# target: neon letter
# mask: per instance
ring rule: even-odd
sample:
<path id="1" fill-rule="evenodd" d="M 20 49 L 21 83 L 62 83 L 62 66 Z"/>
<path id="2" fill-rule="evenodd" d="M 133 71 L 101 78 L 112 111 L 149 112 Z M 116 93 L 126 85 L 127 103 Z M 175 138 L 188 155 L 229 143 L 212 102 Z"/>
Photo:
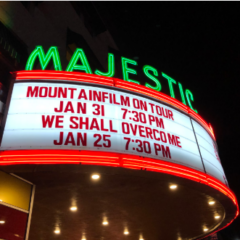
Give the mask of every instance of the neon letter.
<path id="1" fill-rule="evenodd" d="M 33 70 L 34 63 L 37 57 L 39 57 L 39 59 L 42 70 L 45 70 L 51 58 L 53 58 L 54 68 L 56 70 L 61 71 L 62 69 L 59 54 L 57 47 L 51 46 L 53 47 L 50 47 L 46 55 L 45 54 L 42 46 L 36 46 L 35 50 L 33 51 L 29 57 L 26 65 L 25 70 Z"/>
<path id="2" fill-rule="evenodd" d="M 173 83 L 176 84 L 176 81 L 167 75 L 162 72 L 162 76 L 166 78 L 168 81 L 170 92 L 171 97 L 174 98 L 175 98 L 174 90 L 173 87 L 172 83 L 173 85 Z"/>
<path id="3" fill-rule="evenodd" d="M 143 70 L 146 76 L 152 80 L 156 83 L 156 86 L 153 86 L 147 83 L 145 83 L 145 86 L 149 88 L 151 88 L 157 91 L 161 91 L 161 87 L 162 89 L 160 81 L 156 78 L 154 76 L 158 76 L 158 72 L 157 69 L 154 68 L 148 65 L 145 65 L 143 68 Z M 153 72 L 154 75 L 153 77 L 149 72 L 149 70 Z"/>
<path id="4" fill-rule="evenodd" d="M 179 88 L 181 96 L 181 97 L 183 104 L 187 105 L 186 104 L 186 102 L 184 92 L 182 86 L 182 85 L 179 81 L 178 83 Z"/>
<path id="5" fill-rule="evenodd" d="M 193 95 L 190 90 L 186 89 L 185 93 L 186 93 L 187 102 L 188 102 L 190 108 L 197 113 L 199 112 L 195 109 L 193 109 L 191 102 L 192 101 L 193 103 L 194 100 Z"/>
<path id="6" fill-rule="evenodd" d="M 87 73 L 91 74 L 92 72 L 89 64 L 87 60 L 86 56 L 84 52 L 81 48 L 76 48 L 76 49 L 70 61 L 66 70 L 72 72 L 74 70 L 81 70 L 86 72 Z M 77 63 L 79 59 L 81 60 L 82 64 L 83 65 L 77 65 Z"/>
<path id="7" fill-rule="evenodd" d="M 133 60 L 122 57 L 122 64 L 123 78 L 125 81 L 134 82 L 132 83 L 140 84 L 140 82 L 135 80 L 129 79 L 128 73 L 129 75 L 129 73 L 133 74 L 137 74 L 136 70 L 128 68 L 127 63 L 128 65 L 128 63 L 136 66 L 137 64 L 137 62 Z"/>
<path id="8" fill-rule="evenodd" d="M 110 53 L 108 53 L 108 72 L 106 73 L 104 73 L 98 70 L 95 71 L 95 74 L 108 77 L 113 77 L 115 73 L 114 59 L 114 55 Z"/>

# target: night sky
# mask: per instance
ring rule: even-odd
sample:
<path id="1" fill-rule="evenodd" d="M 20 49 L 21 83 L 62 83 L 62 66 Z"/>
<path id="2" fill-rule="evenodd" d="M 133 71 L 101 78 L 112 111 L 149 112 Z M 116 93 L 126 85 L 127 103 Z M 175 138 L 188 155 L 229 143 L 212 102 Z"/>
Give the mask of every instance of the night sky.
<path id="1" fill-rule="evenodd" d="M 240 53 L 240 2 L 94 2 L 94 6 L 98 11 L 117 44 L 122 56 L 137 60 L 140 70 L 142 65 L 150 65 L 156 68 L 160 74 L 164 72 L 183 85 L 184 89 L 190 89 L 194 96 L 194 107 L 203 118 L 213 126 L 219 149 L 219 153 L 230 187 L 234 191 L 240 203 L 240 160 L 238 152 L 240 151 L 239 131 L 240 119 L 239 109 Z M 220 232 L 220 237 L 225 240 L 240 240 L 240 218 L 238 217 L 230 226 Z"/>

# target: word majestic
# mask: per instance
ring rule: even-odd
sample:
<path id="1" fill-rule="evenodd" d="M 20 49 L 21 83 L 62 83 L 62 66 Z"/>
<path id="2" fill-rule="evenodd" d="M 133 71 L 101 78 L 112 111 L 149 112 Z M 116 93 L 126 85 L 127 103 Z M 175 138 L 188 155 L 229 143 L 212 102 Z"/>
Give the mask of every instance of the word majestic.
<path id="1" fill-rule="evenodd" d="M 37 46 L 33 52 L 29 56 L 26 66 L 25 70 L 33 70 L 34 64 L 38 57 L 42 70 L 45 70 L 51 59 L 53 60 L 54 68 L 57 71 L 61 71 L 62 69 L 59 53 L 57 47 L 53 46 L 49 48 L 48 52 L 45 54 L 42 46 Z M 89 74 L 93 73 L 83 49 L 77 47 L 65 71 L 70 71 L 79 70 Z M 135 66 L 139 64 L 134 60 L 123 57 L 121 57 L 122 66 L 123 80 L 135 83 L 136 84 L 140 84 L 140 82 L 136 80 L 130 79 L 129 74 L 137 75 L 137 71 L 129 66 L 129 64 Z M 145 83 L 146 87 L 153 89 L 157 91 L 161 91 L 162 87 L 160 81 L 155 77 L 158 77 L 158 71 L 153 67 L 148 65 L 144 65 L 143 70 L 144 74 L 151 80 L 153 81 L 153 84 Z M 181 83 L 178 82 L 178 86 L 183 104 L 187 105 L 186 102 L 186 98 L 189 107 L 197 113 L 197 110 L 193 109 L 192 102 L 195 100 L 191 91 L 187 89 L 184 91 Z M 108 55 L 108 72 L 102 72 L 98 70 L 95 70 L 95 74 L 102 76 L 109 77 L 113 77 L 115 73 L 115 67 L 114 54 L 110 53 Z M 171 97 L 175 98 L 174 86 L 177 82 L 172 78 L 162 72 L 161 74 L 164 78 L 168 80 L 168 83 Z M 77 64 L 80 60 L 81 64 Z"/>

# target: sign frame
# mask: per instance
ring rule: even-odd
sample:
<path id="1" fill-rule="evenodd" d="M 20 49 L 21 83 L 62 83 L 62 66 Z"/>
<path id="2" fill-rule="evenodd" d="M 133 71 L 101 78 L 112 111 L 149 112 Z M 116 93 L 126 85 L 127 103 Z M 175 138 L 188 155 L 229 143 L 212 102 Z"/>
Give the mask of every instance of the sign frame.
<path id="1" fill-rule="evenodd" d="M 11 83 L 8 96 L 5 110 L 0 133 L 0 147 L 2 142 L 3 134 L 6 123 L 7 117 L 9 110 L 12 93 L 14 84 L 20 82 L 34 82 L 59 83 L 98 87 L 105 89 L 119 90 L 121 92 L 125 93 L 129 93 L 136 96 L 144 97 L 144 98 L 158 102 L 166 106 L 168 106 L 176 110 L 189 117 L 198 149 L 204 172 L 205 175 L 208 175 L 206 171 L 205 167 L 201 153 L 193 124 L 193 120 L 200 124 L 207 132 L 213 141 L 217 149 L 217 144 L 213 133 L 210 128 L 202 118 L 188 107 L 183 104 L 177 100 L 170 97 L 162 93 L 155 91 L 143 86 L 141 86 L 121 80 L 113 78 L 104 77 L 90 74 L 80 73 L 72 73 L 60 71 L 20 71 L 14 73 Z M 31 152 L 38 151 L 38 153 L 44 151 L 44 149 L 40 150 L 5 150 L 1 151 L 0 158 L 4 156 L 4 154 L 22 152 L 26 151 Z M 51 150 L 45 150 L 52 153 L 49 154 L 59 154 L 56 152 L 69 151 L 75 152 L 77 150 L 66 150 L 55 149 Z M 125 156 L 133 156 L 135 155 L 124 153 L 118 153 L 120 161 Z M 111 162 L 106 163 L 110 166 L 112 166 Z M 183 169 L 187 168 L 189 168 L 183 165 Z M 201 176 L 200 171 L 197 175 Z M 139 87 L 140 91 L 135 88 Z M 138 158 L 146 158 L 141 156 Z M 165 161 L 159 158 L 160 161 Z M 113 165 L 118 166 L 118 164 L 114 164 Z M 143 92 L 144 90 L 149 92 Z M 97 150 L 93 152 L 97 153 Z M 105 153 L 102 150 L 101 153 Z M 68 163 L 66 160 L 64 163 Z M 5 161 L 4 164 L 8 164 Z M 122 166 L 121 162 L 119 166 Z M 99 161 L 98 164 L 101 165 Z M 158 97 L 160 94 L 160 98 Z M 79 151 L 83 152 L 82 150 Z"/>
<path id="2" fill-rule="evenodd" d="M 76 72 L 72 73 L 56 71 L 20 71 L 14 73 L 11 82 L 7 99 L 6 106 L 3 119 L 1 126 L 0 133 L 0 147 L 1 145 L 4 131 L 11 101 L 13 89 L 14 84 L 20 82 L 33 82 L 60 83 L 87 86 L 99 87 L 103 89 L 107 89 L 118 90 L 124 93 L 129 93 L 133 95 L 143 97 L 147 99 L 155 101 L 172 108 L 176 110 L 189 117 L 192 127 L 198 150 L 203 167 L 204 173 L 207 174 L 201 153 L 193 124 L 193 120 L 197 121 L 207 132 L 212 139 L 217 149 L 218 149 L 214 134 L 204 120 L 188 107 L 183 104 L 177 100 L 170 97 L 162 93 L 155 91 L 143 86 L 139 87 L 163 96 L 167 98 L 170 102 L 165 101 L 160 99 L 156 99 L 156 98 L 152 93 L 149 95 L 142 94 L 141 92 L 131 89 L 127 89 L 130 84 L 135 88 L 140 85 L 113 78 L 104 77 L 96 75 Z M 71 77 L 75 75 L 75 79 L 69 80 L 67 76 L 62 79 L 58 79 L 58 75 L 64 73 Z M 42 74 L 52 75 L 53 77 L 46 78 L 46 76 L 40 81 Z M 120 83 L 122 85 L 127 85 L 127 88 L 119 88 L 116 83 Z M 180 107 L 180 109 L 178 106 L 171 104 L 171 100 L 175 105 L 176 101 Z M 84 78 L 79 81 L 79 79 L 76 81 L 77 78 Z M 36 77 L 31 78 L 33 74 Z M 113 81 L 112 85 L 109 81 Z M 93 81 L 90 81 L 95 78 L 97 78 Z M 108 83 L 103 81 L 108 80 Z M 40 76 L 36 78 L 37 74 Z M 84 80 L 88 79 L 88 81 Z"/>
<path id="3" fill-rule="evenodd" d="M 226 206 L 231 206 L 231 211 L 227 214 L 228 216 L 217 230 L 221 230 L 220 227 L 227 227 L 239 214 L 239 208 L 236 197 L 229 187 L 213 177 L 207 174 L 205 168 L 203 172 L 178 164 L 164 161 L 160 159 L 158 160 L 129 154 L 101 152 L 95 151 L 61 150 L 6 150 L 0 151 L 0 165 L 23 164 L 81 164 L 107 166 L 141 170 L 145 170 L 173 176 L 179 178 L 179 182 L 190 182 L 189 184 L 195 185 L 217 196 L 220 192 L 223 203 L 226 202 Z M 117 79 L 82 73 L 69 73 L 57 71 L 20 71 L 13 74 L 13 78 L 10 87 L 0 132 L 0 141 L 2 142 L 3 133 L 5 127 L 10 105 L 14 83 L 19 82 L 47 82 L 71 84 L 89 86 L 101 87 L 101 88 L 117 90 L 146 98 L 173 108 L 189 117 L 193 126 L 193 120 L 200 124 L 205 129 L 217 148 L 217 144 L 213 133 L 207 123 L 201 117 L 188 107 L 177 100 L 170 97 L 164 94 L 136 84 Z M 197 145 L 199 147 L 194 127 L 192 126 Z M 205 166 L 199 149 L 200 156 L 204 168 Z M 229 213 L 234 211 L 234 217 Z"/>

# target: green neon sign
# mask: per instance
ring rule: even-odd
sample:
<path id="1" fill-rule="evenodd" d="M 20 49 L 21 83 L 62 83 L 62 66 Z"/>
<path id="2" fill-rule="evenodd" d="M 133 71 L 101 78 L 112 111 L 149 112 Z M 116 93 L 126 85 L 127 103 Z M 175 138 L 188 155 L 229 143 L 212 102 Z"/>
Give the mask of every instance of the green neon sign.
<path id="1" fill-rule="evenodd" d="M 131 82 L 138 84 L 140 84 L 140 82 L 135 80 L 130 79 L 129 77 L 129 73 L 137 75 L 137 71 L 128 67 L 128 64 L 131 64 L 137 66 L 137 62 L 133 60 L 123 57 L 121 58 L 122 60 L 122 66 L 123 76 L 123 80 Z"/>
<path id="2" fill-rule="evenodd" d="M 178 83 L 179 89 L 181 96 L 181 97 L 183 104 L 187 105 L 186 104 L 186 102 L 184 93 L 182 85 L 179 81 Z"/>
<path id="3" fill-rule="evenodd" d="M 34 63 L 38 56 L 42 70 L 45 70 L 51 59 L 53 60 L 55 70 L 60 71 L 62 70 L 59 54 L 57 47 L 50 47 L 46 55 L 45 54 L 42 46 L 37 46 L 33 52 L 31 54 L 28 59 L 25 70 L 33 70 Z"/>
<path id="4" fill-rule="evenodd" d="M 114 59 L 114 55 L 110 53 L 108 53 L 108 72 L 106 73 L 104 73 L 98 70 L 95 71 L 95 74 L 102 76 L 109 77 L 113 77 L 115 73 L 115 68 Z"/>
<path id="5" fill-rule="evenodd" d="M 146 77 L 152 81 L 152 83 L 145 83 L 146 87 L 153 89 L 157 91 L 162 91 L 162 86 L 159 79 L 157 77 L 162 77 L 163 79 L 167 79 L 171 98 L 175 98 L 174 86 L 178 84 L 178 87 L 183 104 L 188 105 L 194 112 L 198 113 L 196 109 L 194 109 L 192 105 L 194 101 L 193 93 L 188 89 L 184 90 L 181 83 L 175 80 L 166 74 L 162 72 L 160 76 L 159 75 L 157 69 L 149 65 L 143 65 L 143 71 Z M 34 64 L 37 58 L 39 60 L 40 66 L 42 70 L 45 70 L 50 62 L 53 62 L 54 70 L 61 71 L 62 69 L 58 48 L 55 45 L 49 48 L 46 54 L 45 53 L 42 46 L 37 46 L 30 55 L 27 62 L 25 70 L 33 70 Z M 89 63 L 86 55 L 83 49 L 77 48 L 74 53 L 65 71 L 83 71 L 88 74 L 92 74 L 92 70 Z M 135 83 L 136 84 L 140 84 L 140 82 L 134 79 L 132 79 L 134 76 L 129 76 L 129 74 L 133 75 L 137 78 L 137 72 L 133 67 L 138 65 L 137 61 L 123 57 L 121 57 L 122 69 L 123 80 Z M 94 73 L 101 76 L 110 77 L 114 77 L 115 73 L 115 63 L 114 54 L 108 53 L 108 72 L 102 72 L 96 69 Z"/>
<path id="6" fill-rule="evenodd" d="M 174 94 L 173 84 L 176 84 L 176 81 L 164 73 L 162 73 L 162 76 L 168 80 L 168 83 L 171 97 L 174 98 L 175 98 L 175 92 Z"/>
<path id="7" fill-rule="evenodd" d="M 191 100 L 193 103 L 194 100 L 193 95 L 190 90 L 186 89 L 185 94 L 186 92 L 186 97 L 190 108 L 197 113 L 198 113 L 198 111 L 192 107 L 192 105 Z"/>
<path id="8" fill-rule="evenodd" d="M 151 84 L 145 83 L 145 85 L 146 87 L 151 88 L 157 91 L 161 91 L 161 87 L 162 89 L 160 81 L 157 78 L 153 77 L 156 76 L 156 77 L 158 76 L 158 72 L 157 69 L 154 68 L 148 65 L 145 65 L 143 68 L 143 70 L 146 76 L 150 79 L 155 83 L 155 86 L 149 85 Z M 149 72 L 150 71 L 154 72 L 153 73 L 154 76 L 151 75 Z"/>
<path id="9" fill-rule="evenodd" d="M 89 64 L 85 54 L 83 50 L 81 48 L 77 48 L 74 53 L 67 67 L 66 71 L 70 71 L 76 70 L 85 71 L 87 73 L 91 74 L 92 72 L 92 71 Z M 77 62 L 80 60 L 82 64 L 83 65 L 78 65 Z"/>

